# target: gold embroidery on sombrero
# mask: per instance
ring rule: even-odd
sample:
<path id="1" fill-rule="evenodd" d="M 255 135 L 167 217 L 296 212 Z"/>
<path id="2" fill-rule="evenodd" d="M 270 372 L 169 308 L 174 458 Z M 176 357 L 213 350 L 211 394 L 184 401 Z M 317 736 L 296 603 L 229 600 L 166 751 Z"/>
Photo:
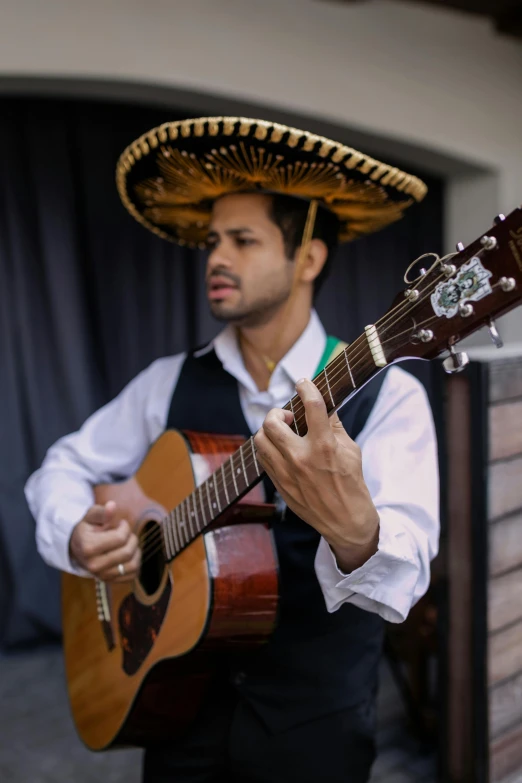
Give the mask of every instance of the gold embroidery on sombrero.
<path id="1" fill-rule="evenodd" d="M 166 123 L 147 132 L 127 147 L 120 157 L 116 174 L 118 191 L 124 205 L 135 219 L 158 236 L 182 244 L 203 244 L 210 216 L 212 200 L 229 193 L 255 190 L 281 193 L 321 202 L 337 214 L 341 222 L 340 241 L 353 239 L 373 232 L 401 218 L 405 209 L 425 196 L 427 188 L 421 180 L 353 149 L 324 137 L 276 123 L 235 117 L 208 117 Z M 208 151 L 214 139 L 216 148 Z"/>
<path id="2" fill-rule="evenodd" d="M 156 163 L 160 176 L 147 179 L 135 186 L 136 197 L 143 206 L 143 214 L 146 219 L 159 226 L 176 227 L 179 237 L 188 243 L 200 244 L 204 242 L 210 218 L 210 202 L 228 193 L 256 190 L 320 199 L 337 214 L 341 221 L 341 239 L 349 240 L 378 229 L 401 218 L 404 209 L 411 204 L 411 199 L 393 203 L 381 187 L 372 182 L 362 183 L 348 179 L 339 166 L 331 162 L 311 163 L 300 161 L 285 163 L 284 155 L 271 153 L 262 147 L 256 147 L 241 142 L 207 152 L 202 159 L 186 151 L 163 146 L 157 154 Z"/>

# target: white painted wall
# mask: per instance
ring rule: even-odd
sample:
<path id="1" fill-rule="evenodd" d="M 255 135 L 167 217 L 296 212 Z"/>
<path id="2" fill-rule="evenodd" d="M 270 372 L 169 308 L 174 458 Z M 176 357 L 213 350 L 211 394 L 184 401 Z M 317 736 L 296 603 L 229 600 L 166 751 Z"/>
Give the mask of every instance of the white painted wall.
<path id="1" fill-rule="evenodd" d="M 141 98 L 158 96 L 158 87 L 192 90 L 236 101 L 260 106 L 259 115 L 300 117 L 315 129 L 318 119 L 328 121 L 347 141 L 371 139 L 373 149 L 451 174 L 448 204 L 448 246 L 458 238 L 466 242 L 488 227 L 496 210 L 506 212 L 522 202 L 522 47 L 518 41 L 496 35 L 488 21 L 454 12 L 386 0 L 349 5 L 317 0 L 53 0 L 4 0 L 0 6 L 0 89 L 17 89 L 21 79 L 65 78 L 141 85 Z M 522 315 L 515 313 L 503 320 L 504 337 L 510 342 L 522 341 Z"/>

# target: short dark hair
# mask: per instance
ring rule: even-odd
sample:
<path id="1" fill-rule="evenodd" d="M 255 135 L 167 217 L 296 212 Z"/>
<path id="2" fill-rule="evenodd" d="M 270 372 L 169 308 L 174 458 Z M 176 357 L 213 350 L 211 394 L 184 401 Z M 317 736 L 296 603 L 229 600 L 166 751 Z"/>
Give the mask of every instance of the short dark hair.
<path id="1" fill-rule="evenodd" d="M 295 197 L 279 194 L 273 194 L 271 202 L 270 217 L 282 232 L 287 258 L 293 259 L 297 249 L 301 244 L 309 208 L 309 202 Z M 314 282 L 314 297 L 316 296 L 329 272 L 334 252 L 337 248 L 340 224 L 336 215 L 319 203 L 312 237 L 322 240 L 327 248 L 327 257 L 322 270 Z"/>

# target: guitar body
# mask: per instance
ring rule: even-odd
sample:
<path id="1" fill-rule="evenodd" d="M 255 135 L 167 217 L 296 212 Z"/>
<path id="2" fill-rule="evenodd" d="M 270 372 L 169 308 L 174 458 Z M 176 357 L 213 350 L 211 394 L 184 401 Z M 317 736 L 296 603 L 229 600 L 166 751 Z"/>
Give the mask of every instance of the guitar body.
<path id="1" fill-rule="evenodd" d="M 128 520 L 139 535 L 149 534 L 143 550 L 141 577 L 131 583 L 102 583 L 92 579 L 64 573 L 62 584 L 62 607 L 65 660 L 71 710 L 79 734 L 86 745 L 95 751 L 123 745 L 145 745 L 168 740 L 187 727 L 196 715 L 212 675 L 212 665 L 221 650 L 244 650 L 266 641 L 274 628 L 278 594 L 276 553 L 269 522 L 274 507 L 263 503 L 258 487 L 220 517 L 209 532 L 200 535 L 168 564 L 158 522 L 195 489 L 191 452 L 209 474 L 243 442 L 243 438 L 187 434 L 187 439 L 178 431 L 168 431 L 155 442 L 135 476 L 124 482 L 96 486 L 96 502 L 116 501 L 122 517 Z"/>

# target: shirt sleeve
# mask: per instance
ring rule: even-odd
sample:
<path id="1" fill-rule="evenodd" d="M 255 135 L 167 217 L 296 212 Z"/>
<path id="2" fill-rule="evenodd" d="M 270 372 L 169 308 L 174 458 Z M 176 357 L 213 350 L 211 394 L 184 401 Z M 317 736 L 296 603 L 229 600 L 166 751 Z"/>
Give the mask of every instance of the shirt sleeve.
<path id="1" fill-rule="evenodd" d="M 61 570 L 79 574 L 85 573 L 72 563 L 69 554 L 69 540 L 73 529 L 94 501 L 93 488 L 96 484 L 127 478 L 136 471 L 152 443 L 165 429 L 169 404 L 184 358 L 184 353 L 157 360 L 130 382 L 117 397 L 92 415 L 79 430 L 58 440 L 48 451 L 41 467 L 30 476 L 25 488 L 26 499 L 36 522 L 36 536 L 38 551 L 47 563 Z"/>
<path id="2" fill-rule="evenodd" d="M 347 575 L 339 571 L 334 554 L 325 540 L 321 539 L 315 562 L 316 573 L 324 595 L 328 612 L 334 612 L 344 603 L 351 603 L 365 610 L 376 613 L 388 621 L 397 623 L 405 620 L 411 608 L 428 589 L 430 578 L 430 561 L 437 555 L 439 534 L 439 493 L 436 436 L 430 408 L 424 388 L 413 376 L 397 367 L 392 367 L 388 372 L 372 412 L 357 440 L 362 452 L 364 477 L 380 519 L 378 550 L 364 565 Z"/>

